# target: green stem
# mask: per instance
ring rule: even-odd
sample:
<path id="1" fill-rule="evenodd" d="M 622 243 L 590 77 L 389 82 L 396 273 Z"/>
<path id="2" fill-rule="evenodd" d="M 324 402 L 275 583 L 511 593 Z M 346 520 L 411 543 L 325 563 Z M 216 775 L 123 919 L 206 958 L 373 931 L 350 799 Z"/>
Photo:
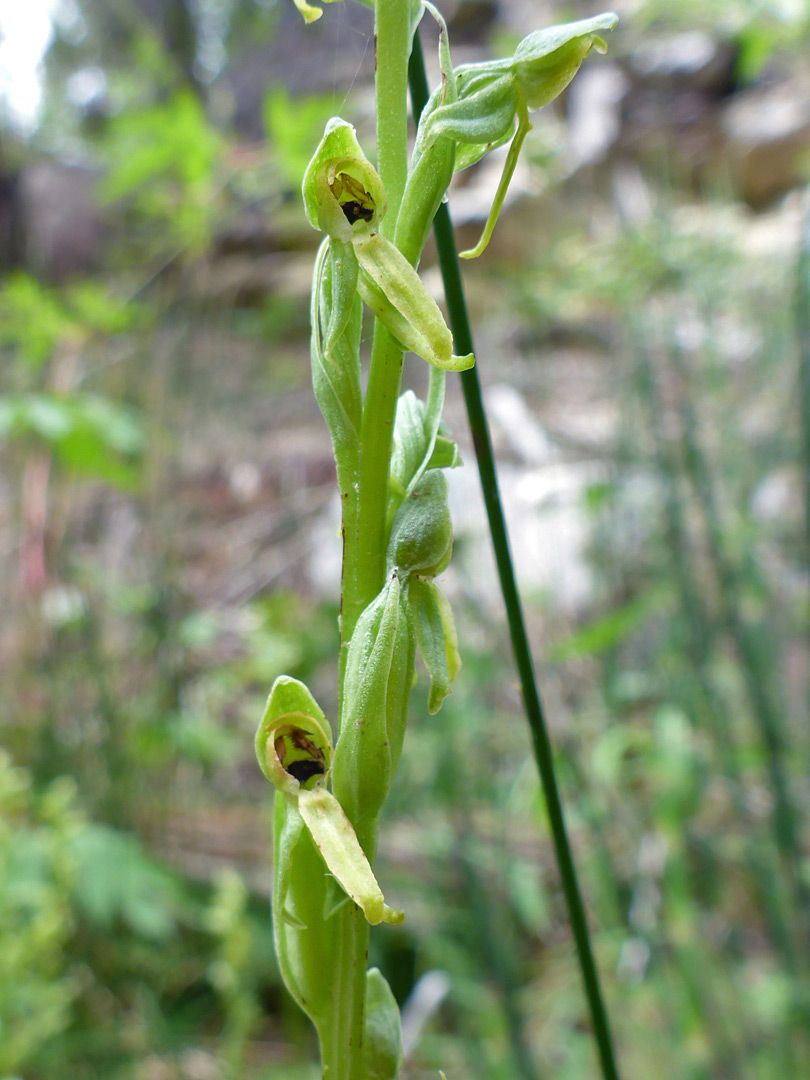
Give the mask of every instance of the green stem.
<path id="1" fill-rule="evenodd" d="M 349 901 L 334 917 L 336 940 L 340 943 L 335 959 L 333 990 L 334 1011 L 327 1029 L 321 1033 L 321 1060 L 323 1080 L 366 1080 L 363 1047 L 365 997 L 369 926 L 361 910 Z"/>
<path id="2" fill-rule="evenodd" d="M 361 429 L 361 453 L 357 515 L 351 520 L 354 527 L 344 530 L 341 629 L 342 652 L 341 675 L 341 701 L 345 650 L 358 618 L 382 587 L 385 567 L 387 495 L 394 422 L 403 361 L 402 351 L 378 321 L 374 329 L 370 369 Z M 393 237 L 407 174 L 407 67 L 409 51 L 409 5 L 402 0 L 377 0 L 375 7 L 377 133 L 378 169 L 388 196 L 388 210 L 380 231 Z M 321 1052 L 324 1080 L 366 1080 L 363 1043 L 369 927 L 361 911 L 349 902 L 334 916 L 339 944 L 334 973 L 334 1011 L 327 1029 L 321 1033 Z M 372 863 L 376 844 L 376 828 L 359 838 Z M 334 794 L 342 804 L 345 795 L 336 784 Z"/>
<path id="3" fill-rule="evenodd" d="M 357 545 L 355 550 L 345 549 L 344 566 L 354 567 L 353 581 L 344 580 L 342 639 L 348 642 L 358 617 L 383 586 L 386 541 L 385 520 L 393 429 L 403 361 L 402 351 L 378 321 L 374 330 L 369 378 L 364 406 L 361 434 L 361 464 Z M 385 235 L 393 238 L 407 175 L 407 77 L 410 40 L 409 5 L 403 0 L 377 0 L 375 8 L 377 146 L 379 172 L 387 193 L 388 208 L 379 230 Z"/>
<path id="4" fill-rule="evenodd" d="M 462 372 L 462 384 L 478 465 L 513 649 L 523 692 L 525 709 L 531 730 L 535 756 L 543 787 L 555 851 L 603 1073 L 605 1080 L 619 1080 L 607 1014 L 591 945 L 586 916 L 566 829 L 555 773 L 552 750 L 536 682 L 510 551 L 477 368 Z M 460 354 L 474 351 L 452 222 L 446 204 L 441 204 L 434 221 L 434 230 L 456 352 Z M 414 39 L 410 68 L 410 82 L 414 114 L 418 117 L 428 100 L 428 87 L 418 32 Z"/>
<path id="5" fill-rule="evenodd" d="M 343 640 L 347 643 L 361 613 L 382 588 L 384 580 L 386 541 L 386 512 L 393 431 L 403 363 L 403 351 L 380 322 L 375 322 L 369 376 L 362 421 L 359 514 L 356 552 L 345 551 L 345 561 L 353 560 L 354 569 L 353 594 L 344 593 Z"/>
<path id="6" fill-rule="evenodd" d="M 411 46 L 409 38 L 410 26 L 409 3 L 405 0 L 377 0 L 375 11 L 376 71 L 375 81 L 377 129 L 378 170 L 386 190 L 388 209 L 380 230 L 385 235 L 393 237 L 407 176 L 407 122 L 408 59 Z"/>

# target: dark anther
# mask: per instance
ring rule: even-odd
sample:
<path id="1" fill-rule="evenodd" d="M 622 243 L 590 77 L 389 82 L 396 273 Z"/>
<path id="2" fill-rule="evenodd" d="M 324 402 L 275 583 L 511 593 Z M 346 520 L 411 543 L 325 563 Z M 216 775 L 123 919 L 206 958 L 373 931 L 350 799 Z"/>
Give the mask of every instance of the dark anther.
<path id="1" fill-rule="evenodd" d="M 291 762 L 289 766 L 285 766 L 287 772 L 289 773 L 302 784 L 314 776 L 324 774 L 324 766 L 322 762 L 309 759 L 302 759 Z"/>
<path id="2" fill-rule="evenodd" d="M 374 209 L 359 202 L 351 200 L 341 204 L 343 212 L 348 221 L 353 224 L 359 220 L 369 222 L 373 219 L 374 213 Z"/>

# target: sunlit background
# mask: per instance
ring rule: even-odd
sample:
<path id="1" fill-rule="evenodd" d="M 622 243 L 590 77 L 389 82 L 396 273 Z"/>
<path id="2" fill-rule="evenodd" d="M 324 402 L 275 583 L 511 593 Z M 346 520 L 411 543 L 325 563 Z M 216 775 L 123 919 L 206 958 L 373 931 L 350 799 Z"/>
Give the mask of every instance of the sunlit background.
<path id="1" fill-rule="evenodd" d="M 269 922 L 269 790 L 253 759 L 252 736 L 271 682 L 282 671 L 304 679 L 334 717 L 340 552 L 333 462 L 308 375 L 308 291 L 317 236 L 301 212 L 300 178 L 327 119 L 340 112 L 373 147 L 373 39 L 370 12 L 348 0 L 306 29 L 291 0 L 0 0 L 0 983 L 0 1078 L 11 1080 L 316 1080 L 314 1037 L 278 977 Z M 802 0 L 622 0 L 607 56 L 592 56 L 560 102 L 538 114 L 489 252 L 464 271 L 518 571 L 575 851 L 624 1080 L 810 1080 L 810 201 L 810 7 Z M 383 825 L 378 876 L 406 924 L 374 932 L 371 960 L 383 969 L 402 1007 L 407 1079 L 589 1080 L 598 1075 L 593 1042 L 511 659 L 459 386 L 450 379 L 446 420 L 465 457 L 450 477 L 457 545 L 443 584 L 455 607 L 464 667 L 440 715 L 428 717 L 423 672 L 414 693 L 403 760 Z M 455 62 L 509 54 L 530 29 L 599 12 L 598 4 L 544 0 L 445 0 Z M 449 203 L 464 246 L 480 233 L 504 160 L 497 154 L 457 177 Z M 422 30 L 431 77 L 437 76 L 435 28 Z M 421 269 L 438 296 L 441 286 L 431 246 Z M 424 364 L 412 362 L 405 385 L 424 388 Z"/>

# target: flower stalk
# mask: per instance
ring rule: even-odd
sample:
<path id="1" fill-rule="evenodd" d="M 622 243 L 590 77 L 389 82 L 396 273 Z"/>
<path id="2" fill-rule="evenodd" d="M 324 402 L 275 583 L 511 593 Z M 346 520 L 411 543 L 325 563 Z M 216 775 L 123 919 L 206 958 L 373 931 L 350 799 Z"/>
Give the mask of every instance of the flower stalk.
<path id="1" fill-rule="evenodd" d="M 313 388 L 332 439 L 342 510 L 343 566 L 341 583 L 339 713 L 334 745 L 329 722 L 307 687 L 282 675 L 273 686 L 255 741 L 259 765 L 275 788 L 273 913 L 275 946 L 285 984 L 318 1031 L 324 1080 L 397 1080 L 402 1058 L 398 1007 L 381 972 L 367 969 L 369 925 L 401 923 L 404 914 L 387 904 L 373 870 L 380 818 L 402 749 L 417 650 L 429 675 L 429 712 L 439 711 L 461 664 L 452 608 L 435 581 L 451 560 L 452 534 L 444 470 L 460 463 L 456 445 L 440 428 L 446 371 L 469 371 L 476 361 L 471 348 L 456 349 L 450 328 L 417 273 L 422 248 L 455 170 L 478 161 L 488 150 L 513 138 L 508 166 L 476 254 L 483 250 L 494 227 L 528 124 L 528 113 L 561 92 L 592 48 L 605 49 L 598 32 L 612 28 L 616 16 L 601 16 L 528 36 L 511 59 L 453 69 L 446 26 L 439 12 L 425 0 L 375 0 L 377 170 L 366 157 L 351 126 L 339 118 L 330 120 L 304 177 L 304 206 L 311 225 L 325 234 L 315 262 L 311 311 Z M 442 80 L 420 120 L 412 162 L 407 155 L 408 62 L 416 28 L 426 10 L 439 22 Z M 429 363 L 429 389 L 424 402 L 411 392 L 399 395 L 404 351 L 408 350 Z M 360 349 L 365 305 L 375 318 L 366 393 L 362 391 Z M 306 0 L 294 0 L 307 22 L 315 21 L 323 11 Z"/>

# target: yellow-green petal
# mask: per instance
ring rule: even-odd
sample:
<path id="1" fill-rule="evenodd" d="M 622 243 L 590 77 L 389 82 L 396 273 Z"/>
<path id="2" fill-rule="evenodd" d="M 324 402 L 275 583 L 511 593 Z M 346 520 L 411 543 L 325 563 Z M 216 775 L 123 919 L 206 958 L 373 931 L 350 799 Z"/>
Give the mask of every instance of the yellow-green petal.
<path id="1" fill-rule="evenodd" d="M 318 788 L 311 791 L 301 790 L 298 800 L 298 809 L 329 870 L 347 894 L 363 911 L 370 924 L 376 925 L 382 922 L 397 925 L 404 920 L 404 913 L 391 908 L 386 904 L 381 890 L 349 820 L 336 798 L 326 789 Z"/>
<path id="2" fill-rule="evenodd" d="M 414 352 L 433 365 L 444 370 L 465 370 L 475 363 L 474 355 L 454 356 L 452 335 L 437 304 L 427 291 L 417 272 L 395 245 L 378 233 L 354 238 L 353 245 L 361 270 L 359 288 L 365 302 L 404 348 Z"/>

